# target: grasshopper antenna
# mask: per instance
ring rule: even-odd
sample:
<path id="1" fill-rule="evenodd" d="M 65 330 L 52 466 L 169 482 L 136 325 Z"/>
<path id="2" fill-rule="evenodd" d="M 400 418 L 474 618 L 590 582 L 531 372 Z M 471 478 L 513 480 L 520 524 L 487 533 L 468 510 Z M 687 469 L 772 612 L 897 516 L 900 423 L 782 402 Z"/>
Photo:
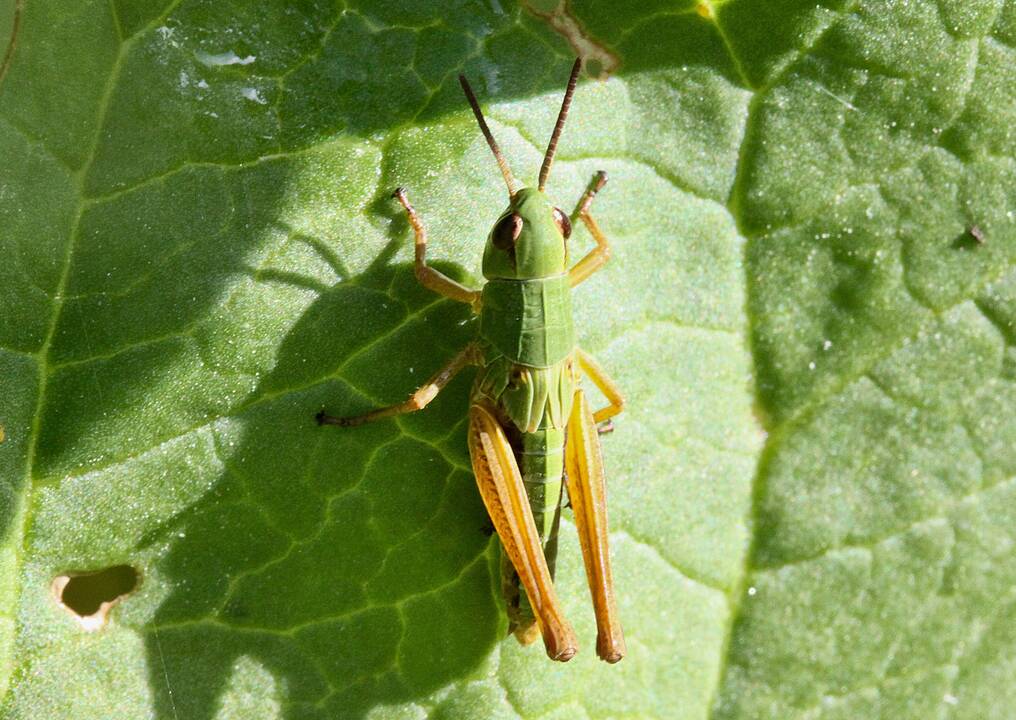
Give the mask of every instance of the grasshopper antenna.
<path id="1" fill-rule="evenodd" d="M 577 58 L 574 62 L 562 104 L 540 171 L 538 189 L 543 191 L 550 171 L 556 149 L 566 118 L 582 65 L 581 58 Z"/>
<path id="2" fill-rule="evenodd" d="M 485 120 L 476 98 L 465 76 L 460 74 L 459 81 L 475 116 L 482 133 L 495 157 L 509 190 L 510 196 L 514 196 L 518 189 L 518 184 L 498 146 Z"/>

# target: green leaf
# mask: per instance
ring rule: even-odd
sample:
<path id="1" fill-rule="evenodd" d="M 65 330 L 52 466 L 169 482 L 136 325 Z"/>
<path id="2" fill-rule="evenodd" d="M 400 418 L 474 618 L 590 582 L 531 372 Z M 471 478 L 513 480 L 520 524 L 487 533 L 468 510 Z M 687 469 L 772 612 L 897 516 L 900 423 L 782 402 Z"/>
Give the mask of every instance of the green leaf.
<path id="1" fill-rule="evenodd" d="M 0 714 L 11 719 L 400 718 L 1008 718 L 1016 698 L 1016 268 L 1016 4 L 1010 0 L 858 0 L 611 3 L 603 0 L 429 3 L 8 0 L 0 5 L 0 35 L 12 45 L 0 70 L 0 477 Z M 352 413 L 400 400 L 476 333 L 468 310 L 420 288 L 412 273 L 411 231 L 389 192 L 404 185 L 429 229 L 431 262 L 466 283 L 479 283 L 480 246 L 505 202 L 503 185 L 455 80 L 469 75 L 515 173 L 532 182 L 558 108 L 575 47 L 595 76 L 580 83 L 548 191 L 569 209 L 597 169 L 612 177 L 593 208 L 615 251 L 611 264 L 575 291 L 578 340 L 618 379 L 630 402 L 605 443 L 616 585 L 630 655 L 616 667 L 595 660 L 593 617 L 573 524 L 564 524 L 557 585 L 583 648 L 568 665 L 505 639 L 497 554 L 469 468 L 464 417 L 472 374 L 463 374 L 425 412 L 350 430 L 315 427 L 314 412 Z M 141 580 L 92 632 L 56 600 L 62 575 L 130 564 Z M 592 245 L 579 229 L 572 254 Z"/>

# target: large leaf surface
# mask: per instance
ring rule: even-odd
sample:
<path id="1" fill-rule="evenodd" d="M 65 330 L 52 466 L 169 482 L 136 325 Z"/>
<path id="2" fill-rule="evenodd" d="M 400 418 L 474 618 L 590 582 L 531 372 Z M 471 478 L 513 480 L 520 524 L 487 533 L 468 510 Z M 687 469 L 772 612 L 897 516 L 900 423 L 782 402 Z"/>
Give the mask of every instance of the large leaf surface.
<path id="1" fill-rule="evenodd" d="M 598 0 L 518 8 L 492 3 L 11 2 L 3 7 L 0 31 L 17 42 L 0 89 L 0 340 L 3 501 L 0 505 L 0 653 L 6 718 L 601 718 L 1007 718 L 1014 700 L 1016 603 L 1016 416 L 1016 272 L 1016 2 L 639 3 L 637 10 Z M 457 72 L 472 77 L 513 168 L 531 182 L 555 115 L 571 55 L 570 42 L 610 79 L 581 84 L 548 189 L 569 209 L 595 169 L 612 175 L 594 210 L 616 248 L 613 263 L 576 291 L 578 336 L 624 386 L 631 404 L 605 441 L 618 594 L 631 653 L 618 667 L 594 659 L 592 617 L 573 528 L 565 523 L 558 585 L 584 651 L 567 666 L 506 641 L 497 596 L 497 556 L 468 467 L 463 420 L 471 377 L 460 377 L 425 413 L 346 432 L 314 427 L 318 407 L 344 414 L 399 400 L 476 332 L 468 312 L 417 287 L 411 271 L 410 230 L 387 195 L 404 184 L 431 232 L 431 258 L 448 273 L 476 283 L 482 241 L 504 203 L 504 188 L 458 89 Z M 54 576 L 129 562 L 143 580 L 101 631 L 89 633 L 52 598 Z"/>

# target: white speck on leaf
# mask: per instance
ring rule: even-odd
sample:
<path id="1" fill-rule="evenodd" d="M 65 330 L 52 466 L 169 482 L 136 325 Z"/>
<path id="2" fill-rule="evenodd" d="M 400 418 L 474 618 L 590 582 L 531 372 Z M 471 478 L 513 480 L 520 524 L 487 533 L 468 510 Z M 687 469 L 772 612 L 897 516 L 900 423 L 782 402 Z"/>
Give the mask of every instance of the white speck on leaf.
<path id="1" fill-rule="evenodd" d="M 261 96 L 257 89 L 252 87 L 246 87 L 241 90 L 242 97 L 260 104 L 267 104 L 267 100 Z"/>
<path id="2" fill-rule="evenodd" d="M 241 58 L 232 51 L 228 51 L 220 54 L 210 54 L 200 51 L 196 51 L 195 56 L 199 62 L 208 67 L 216 67 L 234 65 L 248 65 L 256 62 L 256 56 L 251 55 Z"/>

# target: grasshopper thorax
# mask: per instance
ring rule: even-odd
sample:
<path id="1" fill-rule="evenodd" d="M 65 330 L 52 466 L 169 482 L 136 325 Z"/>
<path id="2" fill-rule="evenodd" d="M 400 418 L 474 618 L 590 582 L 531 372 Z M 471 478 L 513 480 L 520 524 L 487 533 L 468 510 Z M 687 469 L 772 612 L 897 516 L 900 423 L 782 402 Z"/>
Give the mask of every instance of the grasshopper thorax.
<path id="1" fill-rule="evenodd" d="M 542 190 L 530 187 L 521 189 L 512 195 L 509 206 L 494 225 L 487 239 L 482 266 L 483 275 L 488 279 L 532 279 L 548 277 L 565 273 L 567 266 L 567 242 L 571 232 L 571 225 L 568 216 L 553 204 Z"/>

